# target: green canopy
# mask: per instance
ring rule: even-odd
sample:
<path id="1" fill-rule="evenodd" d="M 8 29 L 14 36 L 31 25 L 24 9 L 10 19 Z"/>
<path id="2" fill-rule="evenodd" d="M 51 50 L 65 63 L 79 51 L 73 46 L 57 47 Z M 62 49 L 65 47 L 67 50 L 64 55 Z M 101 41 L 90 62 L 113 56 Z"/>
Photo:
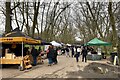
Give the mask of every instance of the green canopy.
<path id="1" fill-rule="evenodd" d="M 85 44 L 83 45 L 88 46 L 107 46 L 111 45 L 111 43 L 105 42 L 101 40 L 97 39 L 99 38 L 95 38 Z"/>

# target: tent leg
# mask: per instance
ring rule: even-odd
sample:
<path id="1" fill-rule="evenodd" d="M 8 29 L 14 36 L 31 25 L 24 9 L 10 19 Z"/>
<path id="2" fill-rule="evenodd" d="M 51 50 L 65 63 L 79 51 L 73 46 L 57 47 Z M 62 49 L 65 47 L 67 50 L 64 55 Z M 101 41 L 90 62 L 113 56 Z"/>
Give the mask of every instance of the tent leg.
<path id="1" fill-rule="evenodd" d="M 23 59 L 23 41 L 22 43 L 22 61 Z"/>
<path id="2" fill-rule="evenodd" d="M 23 70 L 24 69 L 23 58 L 23 41 L 22 43 L 22 60 L 20 66 L 20 70 Z"/>

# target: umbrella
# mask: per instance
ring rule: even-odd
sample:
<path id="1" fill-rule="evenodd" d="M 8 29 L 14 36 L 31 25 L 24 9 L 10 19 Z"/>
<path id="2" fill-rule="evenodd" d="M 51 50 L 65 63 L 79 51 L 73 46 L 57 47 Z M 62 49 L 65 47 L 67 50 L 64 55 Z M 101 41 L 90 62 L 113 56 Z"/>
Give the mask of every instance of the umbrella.
<path id="1" fill-rule="evenodd" d="M 101 40 L 97 39 L 99 38 L 95 38 L 85 44 L 83 45 L 88 46 L 86 45 L 91 46 L 107 46 L 111 45 L 111 43 L 105 42 Z"/>

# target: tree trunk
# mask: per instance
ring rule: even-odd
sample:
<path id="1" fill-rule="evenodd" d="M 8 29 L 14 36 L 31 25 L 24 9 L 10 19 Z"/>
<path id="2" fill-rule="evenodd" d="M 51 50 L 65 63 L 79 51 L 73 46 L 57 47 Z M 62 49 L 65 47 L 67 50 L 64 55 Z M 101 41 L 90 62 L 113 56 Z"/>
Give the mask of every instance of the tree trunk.
<path id="1" fill-rule="evenodd" d="M 35 3 L 34 8 L 34 17 L 32 29 L 32 37 L 34 37 L 35 29 L 37 23 L 37 19 L 39 11 L 40 2 L 38 2 L 38 5 L 36 9 L 36 5 L 37 3 L 35 1 L 34 5 Z"/>
<path id="2" fill-rule="evenodd" d="M 30 34 L 30 31 L 31 30 L 29 26 L 28 16 L 29 16 L 28 9 L 29 6 L 28 5 L 29 3 L 27 2 L 27 4 L 26 4 L 26 19 L 27 19 L 27 22 L 26 22 L 26 29 L 27 29 L 28 36 L 32 35 Z M 25 14 L 23 13 L 23 14 Z M 24 9 L 24 8 L 23 8 Z M 23 16 L 24 16 L 24 15 Z"/>
<path id="3" fill-rule="evenodd" d="M 95 17 L 92 11 L 92 7 L 91 9 L 89 2 L 86 2 L 86 6 L 87 5 L 89 10 L 91 14 L 93 19 L 93 23 L 94 27 L 96 27 L 97 30 L 100 35 L 100 37 L 104 38 L 103 37 L 103 35 L 101 31 L 100 30 L 99 26 L 97 22 L 98 21 Z M 98 15 L 99 15 L 99 14 L 98 13 Z"/>
<path id="4" fill-rule="evenodd" d="M 116 47 L 117 45 L 117 33 L 115 24 L 114 13 L 112 11 L 112 2 L 109 2 L 108 9 L 109 17 L 111 26 L 112 26 L 113 39 L 112 41 L 114 42 L 112 42 L 113 44 L 112 43 L 113 47 Z"/>
<path id="5" fill-rule="evenodd" d="M 118 30 L 118 50 L 117 48 L 118 52 L 119 64 L 120 67 L 120 23 L 119 21 L 117 26 Z M 119 15 L 120 11 L 120 7 L 119 6 L 118 17 L 117 15 L 118 19 L 120 21 L 120 14 Z"/>
<path id="6" fill-rule="evenodd" d="M 16 9 L 14 9 L 15 19 L 18 29 L 20 29 L 20 28 L 17 18 L 17 14 Z M 15 7 L 15 3 L 14 1 L 14 5 Z"/>
<path id="7" fill-rule="evenodd" d="M 41 36 L 42 38 L 43 26 L 43 21 L 45 8 L 45 3 L 43 6 L 42 18 L 41 23 Z"/>
<path id="8" fill-rule="evenodd" d="M 7 33 L 11 31 L 12 30 L 11 19 L 11 12 L 12 14 L 11 9 L 11 2 L 6 2 L 6 18 L 5 29 L 5 33 Z"/>
<path id="9" fill-rule="evenodd" d="M 120 36 L 119 34 L 118 41 L 118 50 L 117 48 L 118 52 L 119 64 L 120 66 Z"/>

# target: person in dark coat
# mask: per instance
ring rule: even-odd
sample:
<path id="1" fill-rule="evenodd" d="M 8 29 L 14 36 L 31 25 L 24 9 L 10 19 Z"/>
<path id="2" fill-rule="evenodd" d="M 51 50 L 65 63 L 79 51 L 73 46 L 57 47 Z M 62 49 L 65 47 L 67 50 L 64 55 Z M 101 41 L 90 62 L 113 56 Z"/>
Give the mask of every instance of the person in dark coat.
<path id="1" fill-rule="evenodd" d="M 63 55 L 64 53 L 65 55 L 65 48 L 62 48 L 61 50 Z"/>
<path id="2" fill-rule="evenodd" d="M 74 47 L 71 48 L 72 52 L 72 57 L 74 57 Z"/>
<path id="3" fill-rule="evenodd" d="M 40 54 L 42 50 L 41 51 L 41 47 L 39 47 L 38 52 Z"/>
<path id="4" fill-rule="evenodd" d="M 52 45 L 50 45 L 47 51 L 47 56 L 49 65 L 47 66 L 51 66 L 53 63 L 54 54 L 54 50 Z"/>
<path id="5" fill-rule="evenodd" d="M 54 64 L 57 64 L 58 63 L 57 58 L 58 52 L 57 54 L 58 48 L 55 48 L 54 51 L 54 56 L 52 60 L 53 60 Z"/>
<path id="6" fill-rule="evenodd" d="M 70 57 L 69 52 L 69 48 L 67 46 L 66 48 L 66 57 Z"/>
<path id="7" fill-rule="evenodd" d="M 37 58 L 38 54 L 37 49 L 36 50 L 33 46 L 31 52 L 31 53 L 33 57 L 33 65 L 34 67 L 37 63 Z"/>
<path id="8" fill-rule="evenodd" d="M 84 58 L 86 63 L 87 61 L 87 57 L 86 57 L 88 52 L 86 48 L 88 48 L 84 46 L 81 53 L 82 55 L 82 62 L 84 62 Z"/>
<path id="9" fill-rule="evenodd" d="M 26 47 L 23 49 L 23 56 L 25 56 L 29 54 L 29 53 L 28 49 L 30 48 Z"/>

